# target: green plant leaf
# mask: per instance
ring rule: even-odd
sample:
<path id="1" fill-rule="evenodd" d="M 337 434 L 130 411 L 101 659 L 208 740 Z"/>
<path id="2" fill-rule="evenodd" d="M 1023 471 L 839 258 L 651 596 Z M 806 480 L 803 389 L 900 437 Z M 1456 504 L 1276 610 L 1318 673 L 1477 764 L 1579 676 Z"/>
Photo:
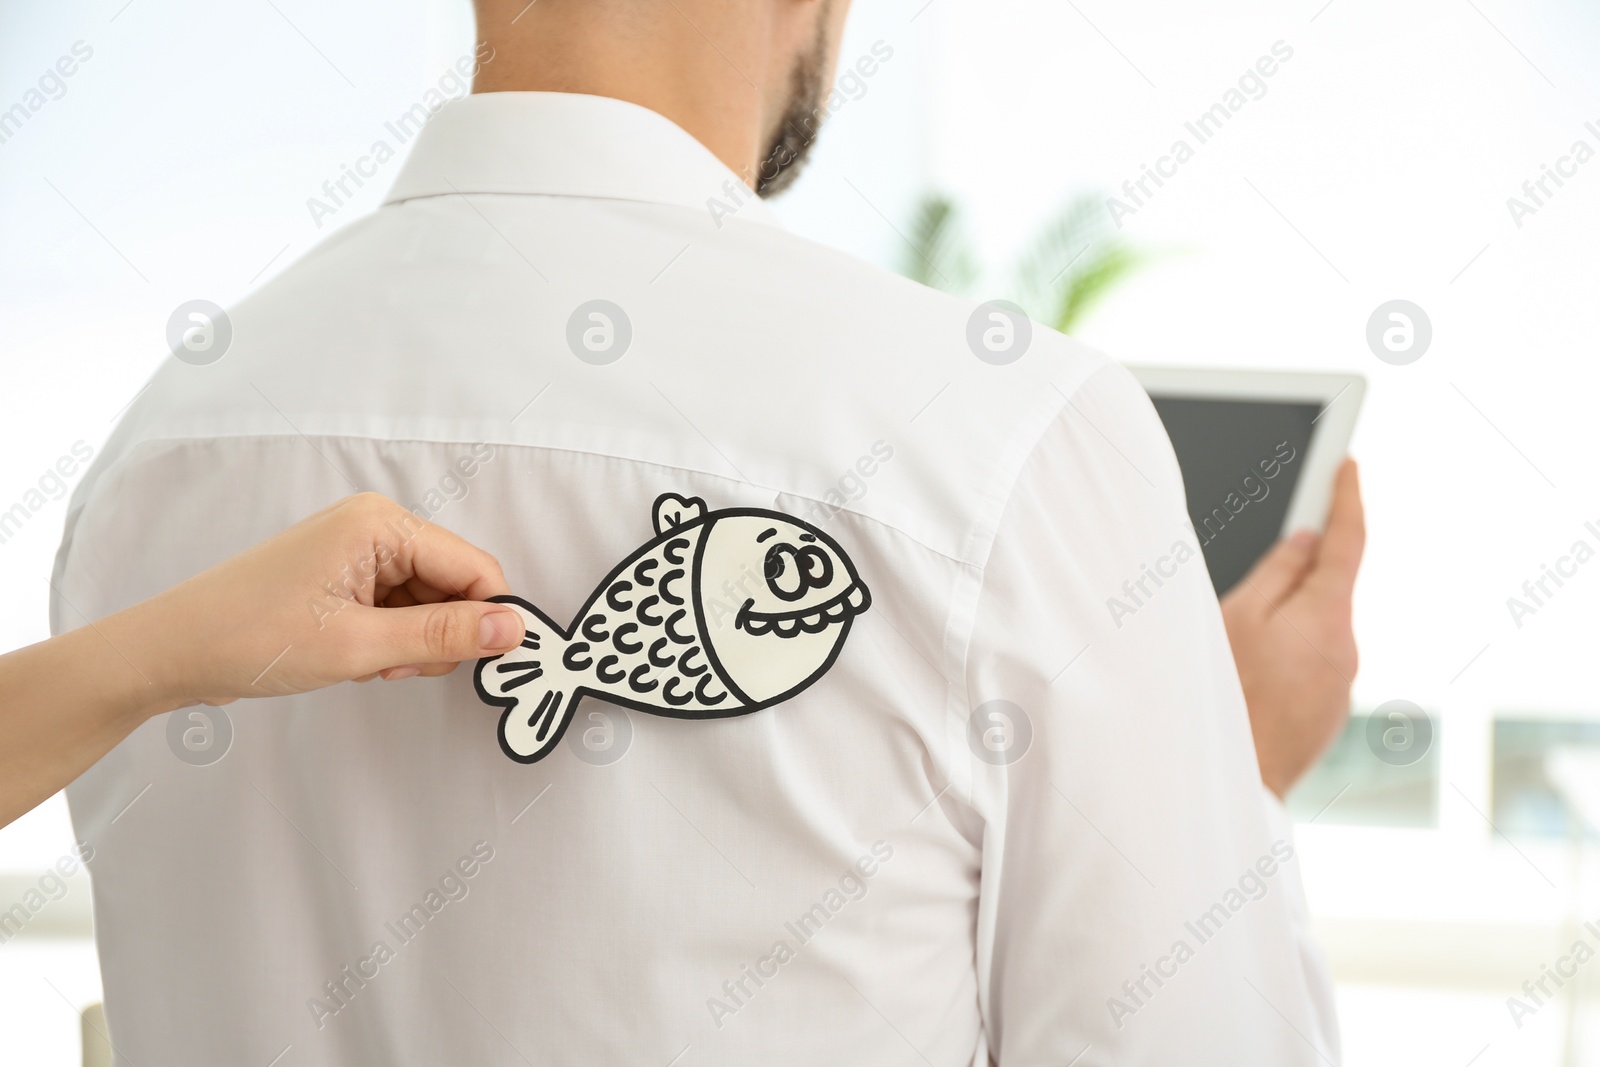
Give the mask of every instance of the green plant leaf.
<path id="1" fill-rule="evenodd" d="M 1088 264 L 1075 273 L 1072 284 L 1064 288 L 1052 326 L 1063 333 L 1069 333 L 1076 323 L 1099 299 L 1148 262 L 1149 257 L 1120 244 L 1090 258 Z"/>
<path id="2" fill-rule="evenodd" d="M 1067 333 L 1095 303 L 1147 262 L 1149 257 L 1131 248 L 1117 233 L 1099 196 L 1087 193 L 1074 199 L 1041 234 L 1025 255 L 1018 268 L 1019 302 L 1035 319 Z"/>
<path id="3" fill-rule="evenodd" d="M 928 194 L 919 204 L 909 238 L 910 246 L 902 260 L 900 273 L 925 285 L 957 294 L 970 293 L 979 275 L 976 257 L 964 232 L 958 208 L 951 199 L 941 194 Z"/>

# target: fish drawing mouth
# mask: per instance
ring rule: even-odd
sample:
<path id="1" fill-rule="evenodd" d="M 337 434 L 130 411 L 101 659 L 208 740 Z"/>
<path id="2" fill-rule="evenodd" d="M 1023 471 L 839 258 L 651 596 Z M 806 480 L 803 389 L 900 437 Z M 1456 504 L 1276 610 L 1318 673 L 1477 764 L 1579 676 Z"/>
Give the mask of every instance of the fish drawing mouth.
<path id="1" fill-rule="evenodd" d="M 782 638 L 791 638 L 803 633 L 817 633 L 866 610 L 870 605 L 870 595 L 864 583 L 855 582 L 842 593 L 818 607 L 775 613 L 753 611 L 754 599 L 747 599 L 738 611 L 734 623 L 735 629 L 742 629 L 753 637 L 772 633 Z"/>

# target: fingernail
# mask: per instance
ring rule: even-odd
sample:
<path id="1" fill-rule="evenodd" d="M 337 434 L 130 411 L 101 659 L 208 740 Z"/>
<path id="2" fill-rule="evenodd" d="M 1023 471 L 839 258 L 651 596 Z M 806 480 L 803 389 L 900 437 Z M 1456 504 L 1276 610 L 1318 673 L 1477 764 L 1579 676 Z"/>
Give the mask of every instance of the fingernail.
<path id="1" fill-rule="evenodd" d="M 512 610 L 497 610 L 485 614 L 481 617 L 479 631 L 479 647 L 486 651 L 504 651 L 517 645 L 523 636 L 524 630 L 520 617 Z"/>
<path id="2" fill-rule="evenodd" d="M 1311 530 L 1301 529 L 1292 534 L 1290 540 L 1295 547 L 1303 551 L 1310 551 L 1315 548 L 1319 540 L 1319 536 Z"/>
<path id="3" fill-rule="evenodd" d="M 384 676 L 385 680 L 399 680 L 417 676 L 420 672 L 420 668 L 413 666 L 404 666 L 384 672 Z"/>

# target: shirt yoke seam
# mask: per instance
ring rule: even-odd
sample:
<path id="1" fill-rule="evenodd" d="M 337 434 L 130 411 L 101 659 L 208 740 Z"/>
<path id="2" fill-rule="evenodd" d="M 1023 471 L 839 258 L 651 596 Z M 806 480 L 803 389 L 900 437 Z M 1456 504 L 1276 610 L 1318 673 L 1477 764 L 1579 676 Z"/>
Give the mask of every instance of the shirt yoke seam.
<path id="1" fill-rule="evenodd" d="M 669 471 L 676 471 L 716 478 L 738 485 L 745 485 L 800 499 L 834 509 L 835 513 L 844 512 L 901 537 L 930 553 L 966 569 L 978 569 L 978 564 L 932 546 L 900 526 L 848 506 L 837 507 L 812 494 L 789 488 L 782 488 L 705 469 L 587 449 L 509 441 L 492 441 L 470 442 L 452 438 L 396 437 L 351 433 L 260 432 L 256 433 L 240 433 L 157 435 L 143 438 L 107 468 L 106 473 L 130 460 L 136 450 L 151 445 L 224 439 L 231 440 L 303 440 L 308 443 L 313 439 L 367 441 L 380 443 L 441 445 L 483 443 L 496 447 L 517 448 L 623 461 Z"/>

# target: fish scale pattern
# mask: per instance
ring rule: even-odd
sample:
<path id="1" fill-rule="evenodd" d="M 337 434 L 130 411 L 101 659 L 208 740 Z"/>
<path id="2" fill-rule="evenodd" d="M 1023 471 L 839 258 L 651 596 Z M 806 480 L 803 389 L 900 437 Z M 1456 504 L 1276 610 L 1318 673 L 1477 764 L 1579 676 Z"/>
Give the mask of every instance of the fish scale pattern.
<path id="1" fill-rule="evenodd" d="M 585 607 L 580 622 L 561 655 L 561 667 L 576 682 L 586 682 L 599 691 L 613 691 L 688 711 L 712 710 L 735 699 L 705 653 L 704 638 L 694 612 L 690 572 L 695 551 L 706 530 L 705 524 L 696 524 L 677 536 L 666 539 L 629 562 Z M 524 672 L 528 683 L 545 672 L 508 657 L 503 670 Z M 523 682 L 521 676 L 506 689 Z"/>

